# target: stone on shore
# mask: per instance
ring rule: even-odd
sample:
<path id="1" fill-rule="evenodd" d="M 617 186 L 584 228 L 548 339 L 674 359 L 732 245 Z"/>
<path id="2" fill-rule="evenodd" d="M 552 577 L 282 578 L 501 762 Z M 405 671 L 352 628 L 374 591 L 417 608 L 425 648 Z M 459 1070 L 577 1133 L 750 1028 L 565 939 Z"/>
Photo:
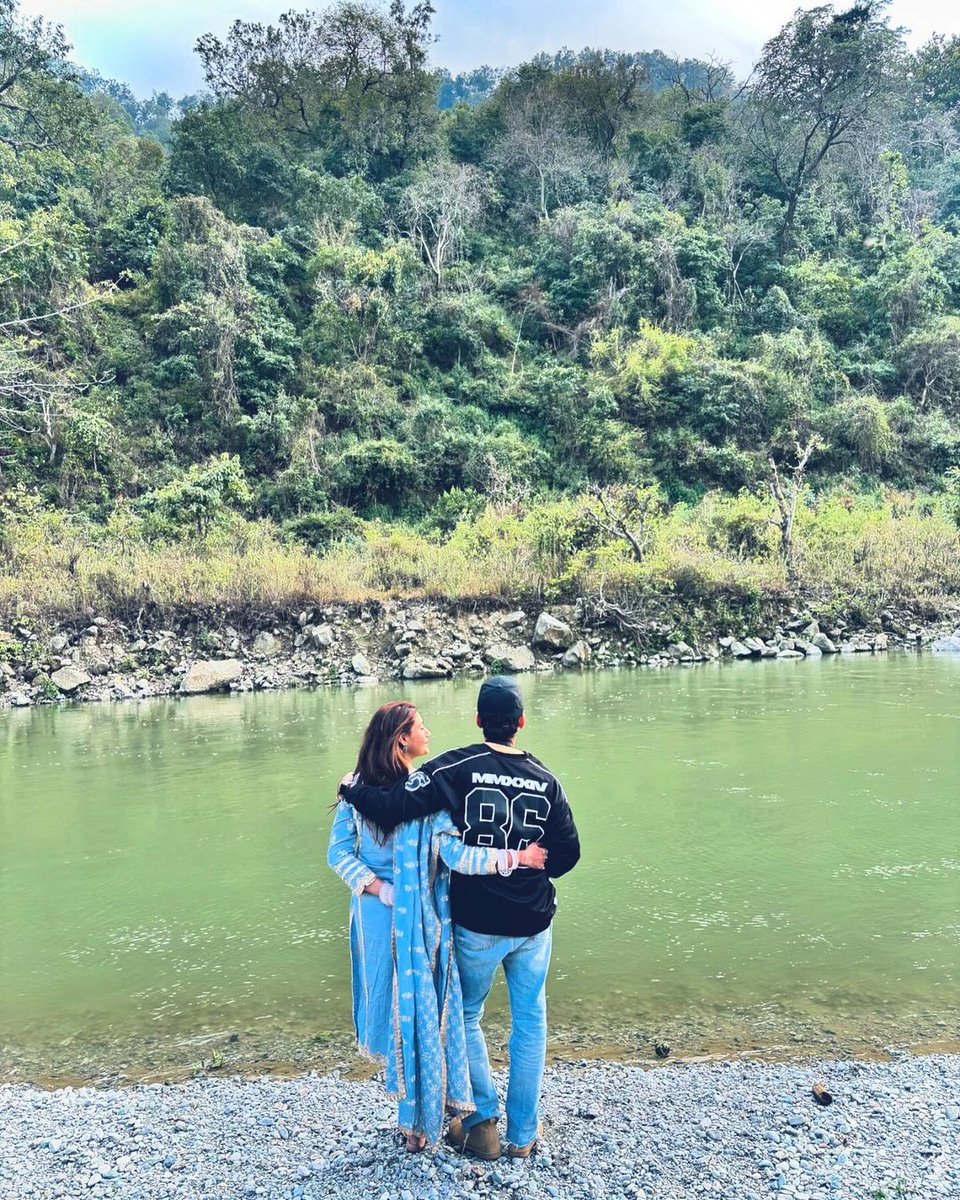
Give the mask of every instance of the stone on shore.
<path id="1" fill-rule="evenodd" d="M 91 682 L 91 676 L 81 669 L 71 666 L 61 668 L 50 676 L 52 682 L 63 694 L 71 694 L 83 686 Z"/>
<path id="2" fill-rule="evenodd" d="M 567 649 L 563 656 L 562 661 L 563 666 L 568 667 L 579 666 L 589 662 L 592 656 L 592 652 L 591 648 L 587 642 L 581 639 L 577 641 Z"/>
<path id="3" fill-rule="evenodd" d="M 402 674 L 403 678 L 408 680 L 419 679 L 444 678 L 450 673 L 447 667 L 439 663 L 436 659 L 428 658 L 412 659 L 405 664 Z"/>
<path id="4" fill-rule="evenodd" d="M 252 648 L 252 653 L 257 657 L 267 658 L 275 656 L 281 650 L 281 642 L 274 634 L 268 631 L 260 631 L 254 640 Z"/>
<path id="5" fill-rule="evenodd" d="M 960 653 L 960 629 L 956 629 L 953 634 L 936 640 L 932 643 L 931 648 L 935 653 Z"/>
<path id="6" fill-rule="evenodd" d="M 359 676 L 369 676 L 373 674 L 372 668 L 366 656 L 361 653 L 356 653 L 351 660 L 351 667 L 355 674 Z"/>
<path id="7" fill-rule="evenodd" d="M 753 656 L 753 651 L 748 645 L 734 638 L 730 645 L 730 652 L 733 657 L 740 658 L 749 658 Z"/>
<path id="8" fill-rule="evenodd" d="M 536 623 L 532 642 L 536 646 L 554 650 L 567 650 L 575 640 L 575 635 L 568 625 L 548 612 L 544 611 L 539 616 Z"/>
<path id="9" fill-rule="evenodd" d="M 526 614 L 521 610 L 513 610 L 499 618 L 499 624 L 505 628 L 509 628 L 523 624 L 526 620 Z"/>
<path id="10" fill-rule="evenodd" d="M 492 644 L 485 649 L 483 657 L 490 666 L 499 662 L 501 670 L 507 673 L 517 673 L 530 670 L 535 666 L 535 658 L 531 649 L 526 646 L 511 646 L 507 644 Z"/>
<path id="11" fill-rule="evenodd" d="M 811 644 L 820 650 L 822 654 L 835 654 L 838 652 L 837 647 L 833 641 L 824 633 L 821 632 L 811 639 Z"/>
<path id="12" fill-rule="evenodd" d="M 319 626 L 308 625 L 304 630 L 304 634 L 311 646 L 316 649 L 326 649 L 333 645 L 334 639 L 334 634 L 329 625 L 324 624 Z"/>
<path id="13" fill-rule="evenodd" d="M 191 664 L 178 689 L 183 694 L 196 694 L 226 690 L 230 684 L 240 679 L 242 672 L 242 664 L 236 659 L 198 661 Z"/>

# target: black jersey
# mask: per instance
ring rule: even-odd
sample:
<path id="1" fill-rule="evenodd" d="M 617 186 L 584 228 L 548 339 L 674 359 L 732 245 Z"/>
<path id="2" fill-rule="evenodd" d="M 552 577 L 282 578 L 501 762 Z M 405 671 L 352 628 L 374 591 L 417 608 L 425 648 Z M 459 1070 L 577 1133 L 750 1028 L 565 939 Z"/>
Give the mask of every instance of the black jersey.
<path id="1" fill-rule="evenodd" d="M 465 844 L 519 850 L 533 842 L 541 842 L 548 853 L 546 871 L 518 867 L 511 875 L 451 876 L 451 902 L 454 923 L 476 932 L 519 937 L 539 933 L 549 925 L 556 910 L 556 893 L 551 880 L 568 872 L 580 858 L 579 839 L 570 807 L 560 782 L 537 758 L 525 751 L 508 752 L 480 743 L 444 753 L 416 770 L 406 779 L 387 789 L 358 785 L 345 790 L 342 795 L 365 817 L 387 831 L 402 823 L 446 808 L 461 831 Z"/>

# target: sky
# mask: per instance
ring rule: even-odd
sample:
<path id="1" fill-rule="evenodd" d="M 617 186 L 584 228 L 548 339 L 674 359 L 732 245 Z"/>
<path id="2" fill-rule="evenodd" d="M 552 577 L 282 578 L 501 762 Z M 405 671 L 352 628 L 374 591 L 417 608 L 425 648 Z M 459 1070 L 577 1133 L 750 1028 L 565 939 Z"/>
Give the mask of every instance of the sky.
<path id="1" fill-rule="evenodd" d="M 456 73 L 482 64 L 509 67 L 541 51 L 602 45 L 616 50 L 660 50 L 682 58 L 714 56 L 731 63 L 736 74 L 745 77 L 764 42 L 775 34 L 797 8 L 815 7 L 811 0 L 555 0 L 434 0 L 433 30 L 439 39 L 433 48 L 433 62 Z M 128 83 L 139 96 L 163 89 L 176 97 L 201 89 L 203 79 L 193 44 L 204 32 L 225 33 L 234 19 L 269 22 L 286 10 L 323 8 L 322 0 L 305 3 L 288 0 L 166 0 L 160 4 L 138 4 L 133 0 L 21 0 L 21 10 L 62 24 L 74 48 L 72 56 L 77 63 Z M 911 46 L 925 41 L 933 32 L 960 33 L 960 5 L 953 0 L 891 0 L 889 11 L 892 23 L 909 28 Z M 837 0 L 836 9 L 850 6 Z"/>

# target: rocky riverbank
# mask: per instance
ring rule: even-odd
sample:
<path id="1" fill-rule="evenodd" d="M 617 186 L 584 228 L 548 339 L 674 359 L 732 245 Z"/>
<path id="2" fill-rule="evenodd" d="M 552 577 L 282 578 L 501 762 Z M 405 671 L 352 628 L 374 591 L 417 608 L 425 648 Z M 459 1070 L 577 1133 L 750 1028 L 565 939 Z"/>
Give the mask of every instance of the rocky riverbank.
<path id="1" fill-rule="evenodd" d="M 91 613 L 81 622 L 51 626 L 21 619 L 0 630 L 0 706 L 20 707 L 65 700 L 118 700 L 163 695 L 447 677 L 470 673 L 690 664 L 720 659 L 802 658 L 841 653 L 880 653 L 899 647 L 914 649 L 951 641 L 946 635 L 960 623 L 960 605 L 927 622 L 910 612 L 887 609 L 869 622 L 795 606 L 762 625 L 717 630 L 716 635 L 695 640 L 656 620 L 643 621 L 613 606 L 559 605 L 530 609 L 400 600 L 234 617 L 218 611 L 194 611 L 166 621 L 143 616 L 130 623 Z"/>
<path id="2" fill-rule="evenodd" d="M 525 1161 L 476 1162 L 439 1147 L 414 1157 L 403 1152 L 392 1129 L 393 1112 L 378 1081 L 312 1075 L 289 1079 L 204 1079 L 181 1085 L 44 1091 L 24 1086 L 0 1087 L 5 1120 L 0 1131 L 0 1193 L 18 1199 L 120 1197 L 141 1200 L 192 1200 L 209 1195 L 276 1200 L 442 1200 L 472 1196 L 509 1196 L 517 1200 L 604 1200 L 611 1198 L 756 1200 L 771 1195 L 797 1200 L 830 1197 L 834 1200 L 938 1200 L 960 1194 L 960 1056 L 939 1055 L 873 1063 L 813 1060 L 799 1063 L 669 1063 L 651 1070 L 615 1062 L 563 1062 L 547 1069 L 543 1104 L 544 1134 L 538 1154 Z M 833 1102 L 822 1107 L 811 1092 L 821 1081 Z"/>

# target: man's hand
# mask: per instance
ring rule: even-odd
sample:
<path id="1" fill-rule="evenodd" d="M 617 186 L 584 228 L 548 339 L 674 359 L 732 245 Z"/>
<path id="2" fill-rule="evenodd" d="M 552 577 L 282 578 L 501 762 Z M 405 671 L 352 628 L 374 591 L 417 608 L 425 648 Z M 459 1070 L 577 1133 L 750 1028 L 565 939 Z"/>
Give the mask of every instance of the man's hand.
<path id="1" fill-rule="evenodd" d="M 518 866 L 539 870 L 544 870 L 549 852 L 539 843 L 533 843 L 518 852 Z"/>

